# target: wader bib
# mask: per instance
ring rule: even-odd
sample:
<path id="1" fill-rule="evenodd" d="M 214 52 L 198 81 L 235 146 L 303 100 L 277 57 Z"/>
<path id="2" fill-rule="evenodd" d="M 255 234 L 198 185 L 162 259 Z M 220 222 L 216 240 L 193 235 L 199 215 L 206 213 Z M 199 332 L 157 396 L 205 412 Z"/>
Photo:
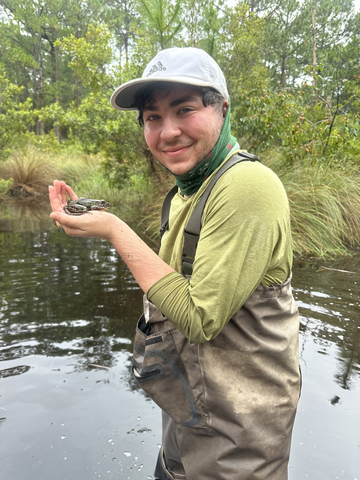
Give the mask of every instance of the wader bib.
<path id="1" fill-rule="evenodd" d="M 298 311 L 293 298 L 290 280 L 281 285 L 259 286 L 218 335 L 207 343 L 191 344 L 163 314 L 148 300 L 144 299 L 144 312 L 137 325 L 134 347 L 133 372 L 135 379 L 163 411 L 163 444 L 154 476 L 160 479 L 211 480 L 286 480 L 292 430 L 300 391 L 300 383 L 298 341 L 299 323 Z M 232 157 L 217 173 L 202 197 L 185 230 L 183 258 L 183 275 L 190 276 L 201 226 L 201 214 L 210 190 L 221 174 L 237 162 L 247 160 L 255 161 L 256 157 L 241 153 Z M 164 202 L 162 230 L 166 230 L 167 212 L 171 199 Z"/>

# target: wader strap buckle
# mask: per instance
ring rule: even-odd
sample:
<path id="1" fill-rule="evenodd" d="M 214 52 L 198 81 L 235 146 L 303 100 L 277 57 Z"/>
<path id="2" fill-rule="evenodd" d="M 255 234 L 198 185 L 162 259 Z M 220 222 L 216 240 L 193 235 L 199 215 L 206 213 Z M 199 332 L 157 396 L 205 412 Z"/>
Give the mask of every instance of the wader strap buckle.
<path id="1" fill-rule="evenodd" d="M 182 258 L 182 274 L 191 276 L 192 272 L 192 265 L 194 261 L 196 252 L 197 244 L 199 239 L 199 235 L 194 235 L 190 233 L 185 230 L 184 233 L 184 242 Z"/>

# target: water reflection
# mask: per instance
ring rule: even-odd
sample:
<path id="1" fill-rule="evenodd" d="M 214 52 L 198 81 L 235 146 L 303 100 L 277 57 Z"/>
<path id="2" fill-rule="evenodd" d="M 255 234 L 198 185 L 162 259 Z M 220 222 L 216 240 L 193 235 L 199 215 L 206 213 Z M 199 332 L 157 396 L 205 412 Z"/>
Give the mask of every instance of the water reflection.
<path id="1" fill-rule="evenodd" d="M 353 258 L 341 259 L 331 262 L 333 270 L 322 270 L 318 268 L 318 262 L 297 264 L 294 274 L 295 296 L 302 315 L 301 330 L 304 341 L 301 347 L 304 352 L 307 335 L 311 336 L 319 347 L 318 353 L 326 355 L 328 346 L 336 344 L 338 348 L 336 357 L 338 361 L 338 370 L 334 375 L 336 382 L 344 389 L 349 389 L 354 378 L 359 376 L 360 370 L 360 330 L 359 326 L 360 314 L 360 273 L 344 273 L 338 270 L 344 270 L 360 272 L 360 260 L 358 256 Z"/>
<path id="2" fill-rule="evenodd" d="M 19 359 L 31 355 L 62 356 L 77 354 L 79 359 L 76 371 L 84 370 L 89 363 L 111 367 L 115 364 L 114 353 L 124 349 L 130 351 L 134 327 L 134 316 L 138 315 L 142 295 L 136 283 L 123 262 L 112 247 L 106 241 L 90 239 L 78 239 L 67 237 L 63 232 L 54 230 L 50 232 L 26 233 L 0 232 L 0 246 L 2 254 L 0 260 L 0 296 L 1 300 L 0 315 L 2 331 L 2 347 L 0 353 L 0 360 Z"/>
<path id="3" fill-rule="evenodd" d="M 48 220 L 46 213 L 50 214 L 51 210 L 49 207 L 48 199 L 44 197 L 29 197 L 25 198 L 18 198 L 3 200 L 0 199 L 0 227 L 1 231 L 37 231 L 45 228 L 48 224 Z"/>
<path id="4" fill-rule="evenodd" d="M 42 220 L 44 227 L 36 231 L 13 231 L 11 224 L 3 219 L 0 228 L 0 377 L 1 384 L 0 428 L 6 440 L 0 452 L 5 480 L 29 480 L 52 477 L 56 480 L 66 478 L 112 478 L 149 479 L 153 477 L 153 465 L 161 439 L 159 411 L 137 386 L 130 375 L 132 343 L 135 323 L 142 303 L 142 293 L 125 265 L 111 245 L 102 240 L 72 238 L 54 228 L 50 219 Z M 323 262 L 306 261 L 295 264 L 293 282 L 294 292 L 301 314 L 300 356 L 304 377 L 303 391 L 295 426 L 290 471 L 290 480 L 299 480 L 307 476 L 317 480 L 329 480 L 342 477 L 351 480 L 356 478 L 360 423 L 359 399 L 360 383 L 360 256 L 325 263 L 327 267 L 357 272 L 352 274 L 320 269 Z M 54 475 L 54 464 L 59 465 L 58 476 Z"/>

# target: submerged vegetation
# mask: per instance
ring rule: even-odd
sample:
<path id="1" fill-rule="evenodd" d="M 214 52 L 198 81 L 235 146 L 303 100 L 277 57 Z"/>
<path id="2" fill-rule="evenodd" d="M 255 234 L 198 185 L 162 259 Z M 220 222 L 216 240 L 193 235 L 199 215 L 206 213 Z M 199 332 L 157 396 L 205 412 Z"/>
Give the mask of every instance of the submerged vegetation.
<path id="1" fill-rule="evenodd" d="M 279 175 L 288 193 L 291 211 L 295 256 L 332 256 L 348 254 L 360 245 L 360 49 L 360 13 L 354 10 L 354 0 L 293 0 L 239 0 L 233 7 L 221 0 L 216 5 L 202 0 L 153 0 L 129 1 L 120 8 L 111 0 L 84 3 L 80 17 L 77 3 L 45 2 L 41 10 L 30 0 L 5 2 L 0 0 L 0 213 L 0 220 L 14 216 L 22 219 L 39 218 L 47 208 L 47 187 L 56 178 L 65 180 L 82 196 L 107 199 L 123 218 L 147 236 L 149 242 L 157 242 L 161 201 L 173 181 L 157 164 L 146 145 L 134 112 L 117 112 L 110 106 L 109 97 L 116 86 L 141 75 L 145 66 L 158 50 L 174 46 L 193 46 L 205 49 L 221 66 L 227 79 L 231 101 L 232 131 L 242 147 L 256 154 Z"/>

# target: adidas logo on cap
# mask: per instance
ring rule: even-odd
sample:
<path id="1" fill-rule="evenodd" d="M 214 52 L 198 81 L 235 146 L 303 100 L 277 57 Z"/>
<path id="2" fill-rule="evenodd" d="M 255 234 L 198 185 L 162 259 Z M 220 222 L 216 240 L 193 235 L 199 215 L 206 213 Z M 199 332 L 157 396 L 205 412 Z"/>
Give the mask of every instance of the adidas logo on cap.
<path id="1" fill-rule="evenodd" d="M 146 75 L 147 77 L 156 72 L 161 71 L 165 71 L 166 69 L 166 67 L 161 63 L 163 62 L 159 61 L 157 63 L 152 66 L 148 74 Z"/>

